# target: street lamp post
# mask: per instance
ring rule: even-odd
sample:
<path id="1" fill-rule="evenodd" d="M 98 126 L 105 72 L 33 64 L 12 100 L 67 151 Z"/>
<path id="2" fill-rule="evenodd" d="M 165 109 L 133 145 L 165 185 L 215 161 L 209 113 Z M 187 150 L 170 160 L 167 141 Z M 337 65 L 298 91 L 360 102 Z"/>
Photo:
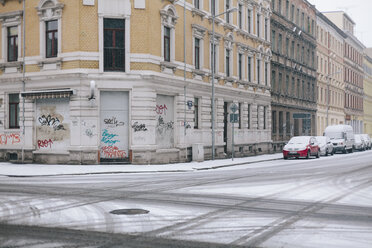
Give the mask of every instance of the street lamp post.
<path id="1" fill-rule="evenodd" d="M 330 89 L 330 77 L 340 73 L 342 72 L 341 70 L 334 73 L 330 74 L 327 75 L 327 100 L 326 117 L 326 125 L 327 127 L 329 123 L 328 118 L 329 120 L 329 104 L 330 92 L 329 87 Z"/>
<path id="2" fill-rule="evenodd" d="M 227 10 L 217 15 L 214 14 L 216 13 L 212 13 L 212 58 L 211 67 L 212 95 L 211 105 L 212 107 L 212 160 L 214 160 L 215 156 L 215 96 L 214 77 L 215 71 L 214 73 L 215 67 L 215 41 L 214 43 L 215 35 L 215 18 L 225 14 L 237 11 L 236 7 Z"/>

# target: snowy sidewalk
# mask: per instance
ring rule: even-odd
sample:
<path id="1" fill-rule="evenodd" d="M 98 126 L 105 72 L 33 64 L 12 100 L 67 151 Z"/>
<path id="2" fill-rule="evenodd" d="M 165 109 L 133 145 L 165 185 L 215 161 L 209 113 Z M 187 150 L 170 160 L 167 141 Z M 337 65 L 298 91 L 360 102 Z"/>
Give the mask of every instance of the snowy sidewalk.
<path id="1" fill-rule="evenodd" d="M 34 164 L 14 164 L 6 162 L 0 163 L 0 176 L 26 177 L 29 176 L 45 176 L 68 175 L 102 174 L 125 173 L 140 173 L 163 172 L 180 172 L 215 169 L 225 167 L 268 161 L 280 159 L 282 158 L 282 153 L 277 153 L 278 154 L 263 155 L 241 158 L 227 159 L 199 162 L 180 163 L 155 165 L 134 165 L 130 164 L 120 165 L 56 165 Z"/>

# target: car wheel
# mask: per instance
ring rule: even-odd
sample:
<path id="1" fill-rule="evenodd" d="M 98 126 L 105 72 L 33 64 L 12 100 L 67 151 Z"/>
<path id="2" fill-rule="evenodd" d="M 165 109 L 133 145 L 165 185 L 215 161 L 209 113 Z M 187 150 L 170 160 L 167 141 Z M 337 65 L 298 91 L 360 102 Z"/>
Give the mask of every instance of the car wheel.
<path id="1" fill-rule="evenodd" d="M 306 159 L 309 159 L 310 157 L 310 151 L 308 150 L 307 152 Z"/>
<path id="2" fill-rule="evenodd" d="M 283 156 L 283 157 L 286 161 L 288 158 L 287 156 Z"/>
<path id="3" fill-rule="evenodd" d="M 328 149 L 326 149 L 325 157 L 326 156 L 328 156 Z"/>
<path id="4" fill-rule="evenodd" d="M 316 154 L 316 158 L 319 158 L 319 149 Z"/>
<path id="5" fill-rule="evenodd" d="M 344 147 L 342 153 L 345 154 L 347 153 L 346 147 Z"/>

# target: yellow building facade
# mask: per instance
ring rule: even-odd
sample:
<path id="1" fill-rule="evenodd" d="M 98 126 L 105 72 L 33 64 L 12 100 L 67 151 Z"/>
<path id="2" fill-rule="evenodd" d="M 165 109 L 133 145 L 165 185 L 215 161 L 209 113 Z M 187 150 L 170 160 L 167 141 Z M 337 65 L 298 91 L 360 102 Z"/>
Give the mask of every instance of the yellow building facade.
<path id="1" fill-rule="evenodd" d="M 208 159 L 212 157 L 212 136 L 215 136 L 215 156 L 220 159 L 232 153 L 232 135 L 234 135 L 236 156 L 244 156 L 271 151 L 270 62 L 271 58 L 270 41 L 270 1 L 206 0 L 90 0 L 31 0 L 27 1 L 3 0 L 0 9 L 0 102 L 0 133 L 1 137 L 0 154 L 2 159 L 9 160 L 48 163 L 92 164 L 118 162 L 143 163 L 164 163 Z M 233 105 L 237 106 L 238 121 L 233 134 L 231 130 L 230 116 L 233 112 Z M 215 46 L 215 93 L 212 97 L 212 50 Z M 215 32 L 212 31 L 213 12 L 215 17 Z M 212 115 L 215 120 L 215 131 L 211 127 Z M 210 111 L 214 97 L 215 112 Z"/>

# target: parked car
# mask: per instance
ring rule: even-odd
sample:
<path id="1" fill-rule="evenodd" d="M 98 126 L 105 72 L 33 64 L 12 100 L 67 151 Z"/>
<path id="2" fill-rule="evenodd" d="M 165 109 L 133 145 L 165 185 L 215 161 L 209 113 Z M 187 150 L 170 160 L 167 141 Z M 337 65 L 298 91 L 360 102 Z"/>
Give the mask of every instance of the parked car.
<path id="1" fill-rule="evenodd" d="M 288 143 L 284 146 L 283 151 L 283 159 L 287 159 L 291 157 L 300 158 L 298 157 L 303 157 L 308 159 L 310 156 L 314 156 L 319 159 L 319 147 L 315 137 L 309 136 L 297 136 L 291 138 Z"/>
<path id="2" fill-rule="evenodd" d="M 367 134 L 362 134 L 362 137 L 365 141 L 366 145 L 366 149 L 371 150 L 372 146 L 372 144 L 370 136 Z"/>
<path id="3" fill-rule="evenodd" d="M 359 134 L 355 134 L 354 137 L 355 141 L 354 148 L 357 150 L 362 151 L 366 150 L 366 146 L 364 141 L 362 137 L 363 136 Z"/>
<path id="4" fill-rule="evenodd" d="M 325 128 L 324 135 L 330 138 L 332 143 L 333 143 L 334 148 L 334 152 L 338 152 L 339 151 L 343 153 L 349 152 L 353 152 L 354 146 L 354 133 L 352 127 L 349 125 L 332 125 Z"/>
<path id="5" fill-rule="evenodd" d="M 317 140 L 320 151 L 320 155 L 323 155 L 328 156 L 329 154 L 331 155 L 335 154 L 334 153 L 333 145 L 329 137 L 325 136 L 315 136 L 316 140 Z"/>

